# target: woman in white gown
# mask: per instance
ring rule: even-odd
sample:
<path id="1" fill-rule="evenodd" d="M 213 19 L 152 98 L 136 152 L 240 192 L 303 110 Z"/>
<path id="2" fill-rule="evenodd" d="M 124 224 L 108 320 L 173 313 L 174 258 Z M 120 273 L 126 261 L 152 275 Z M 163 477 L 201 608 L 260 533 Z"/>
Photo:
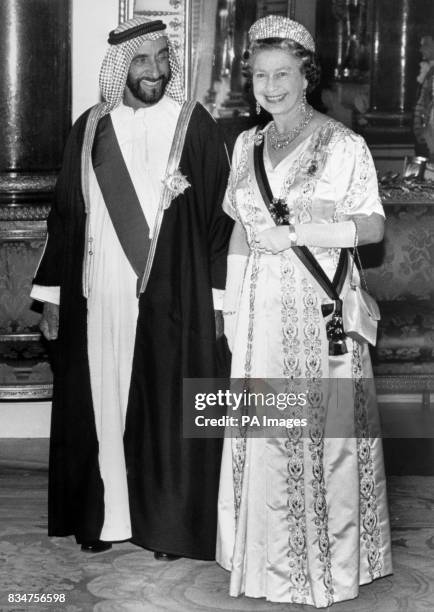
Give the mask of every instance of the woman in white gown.
<path id="1" fill-rule="evenodd" d="M 262 131 L 252 129 L 240 135 L 234 148 L 232 172 L 225 202 L 226 211 L 236 222 L 231 240 L 224 310 L 226 335 L 232 351 L 232 379 L 281 379 L 290 386 L 300 380 L 309 392 L 307 429 L 288 429 L 279 436 L 249 437 L 240 431 L 225 439 L 220 483 L 217 561 L 230 572 L 230 594 L 266 598 L 271 601 L 302 603 L 323 607 L 358 596 L 359 586 L 392 572 L 390 535 L 381 440 L 375 435 L 378 417 L 375 394 L 367 383 L 373 376 L 367 344 L 333 334 L 334 315 L 325 307 L 332 300 L 299 258 L 296 247 L 308 247 L 330 280 L 341 274 L 340 296 L 348 290 L 350 274 L 359 282 L 357 270 L 352 270 L 347 248 L 382 240 L 384 221 L 373 162 L 364 140 L 341 124 L 313 110 L 306 102 L 306 92 L 318 79 L 313 38 L 302 25 L 283 17 L 269 16 L 255 22 L 249 33 L 253 88 L 256 101 L 274 117 Z M 323 430 L 312 424 L 320 413 L 325 418 Z M 328 422 L 340 423 L 340 434 Z M 339 381 L 341 386 L 326 385 L 327 381 Z"/>

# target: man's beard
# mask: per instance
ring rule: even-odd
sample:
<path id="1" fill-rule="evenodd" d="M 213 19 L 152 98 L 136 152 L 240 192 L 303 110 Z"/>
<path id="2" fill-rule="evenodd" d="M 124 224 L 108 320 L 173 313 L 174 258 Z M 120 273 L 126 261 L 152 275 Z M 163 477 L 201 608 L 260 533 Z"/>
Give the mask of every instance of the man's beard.
<path id="1" fill-rule="evenodd" d="M 141 88 L 140 84 L 142 79 L 132 79 L 129 74 L 127 78 L 127 85 L 133 96 L 140 100 L 146 104 L 156 104 L 163 96 L 171 76 L 162 74 L 159 78 L 155 80 L 155 88 L 146 91 Z M 148 77 L 147 81 L 152 81 Z"/>

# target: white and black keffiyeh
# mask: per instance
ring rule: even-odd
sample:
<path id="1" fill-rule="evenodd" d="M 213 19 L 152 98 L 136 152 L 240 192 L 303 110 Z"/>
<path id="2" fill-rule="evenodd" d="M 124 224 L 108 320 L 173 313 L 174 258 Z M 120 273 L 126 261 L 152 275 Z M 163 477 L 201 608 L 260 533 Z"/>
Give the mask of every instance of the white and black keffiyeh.
<path id="1" fill-rule="evenodd" d="M 108 113 L 119 105 L 122 101 L 130 64 L 137 50 L 145 41 L 154 40 L 165 36 L 164 29 L 136 35 L 135 37 L 118 44 L 110 44 L 102 64 L 99 80 L 100 89 L 104 102 L 104 114 Z M 166 88 L 165 93 L 181 105 L 185 99 L 182 78 L 182 71 L 171 41 L 167 38 L 169 53 L 169 63 L 171 71 L 171 76 Z M 111 34 L 115 35 L 152 22 L 147 19 L 140 17 L 123 22 Z"/>

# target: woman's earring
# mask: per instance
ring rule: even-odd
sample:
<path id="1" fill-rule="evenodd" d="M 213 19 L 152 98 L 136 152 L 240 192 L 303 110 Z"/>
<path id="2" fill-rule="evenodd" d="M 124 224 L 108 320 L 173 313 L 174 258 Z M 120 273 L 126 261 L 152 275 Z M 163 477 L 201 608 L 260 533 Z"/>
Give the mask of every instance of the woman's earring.
<path id="1" fill-rule="evenodd" d="M 307 102 L 306 94 L 306 90 L 303 90 L 302 98 L 299 105 L 299 110 L 302 115 L 306 114 Z"/>
<path id="2" fill-rule="evenodd" d="M 258 101 L 256 101 L 256 114 L 259 115 L 260 115 L 261 111 L 261 107 Z"/>

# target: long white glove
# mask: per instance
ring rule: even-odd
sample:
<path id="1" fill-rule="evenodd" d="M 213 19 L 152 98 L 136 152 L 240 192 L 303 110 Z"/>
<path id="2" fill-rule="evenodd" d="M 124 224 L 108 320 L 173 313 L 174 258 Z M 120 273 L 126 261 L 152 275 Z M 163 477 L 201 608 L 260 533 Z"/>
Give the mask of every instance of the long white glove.
<path id="1" fill-rule="evenodd" d="M 316 223 L 296 224 L 292 226 L 279 226 L 267 229 L 257 234 L 255 242 L 258 247 L 269 253 L 276 254 L 295 246 L 340 247 L 353 247 L 355 239 L 355 225 L 353 221 L 345 221 L 341 222 L 324 224 Z M 295 231 L 296 240 L 295 243 L 293 237 Z M 292 236 L 291 229 L 293 230 Z"/>
<path id="2" fill-rule="evenodd" d="M 227 269 L 226 284 L 223 302 L 224 332 L 226 336 L 229 348 L 232 353 L 235 334 L 239 307 L 242 287 L 247 260 L 247 256 L 236 254 L 229 254 L 227 260 Z"/>
<path id="3" fill-rule="evenodd" d="M 346 247 L 354 247 L 356 228 L 354 221 L 340 221 L 342 222 L 324 224 L 318 223 L 295 224 L 294 227 L 297 238 L 297 246 L 335 247 L 345 248 Z"/>

